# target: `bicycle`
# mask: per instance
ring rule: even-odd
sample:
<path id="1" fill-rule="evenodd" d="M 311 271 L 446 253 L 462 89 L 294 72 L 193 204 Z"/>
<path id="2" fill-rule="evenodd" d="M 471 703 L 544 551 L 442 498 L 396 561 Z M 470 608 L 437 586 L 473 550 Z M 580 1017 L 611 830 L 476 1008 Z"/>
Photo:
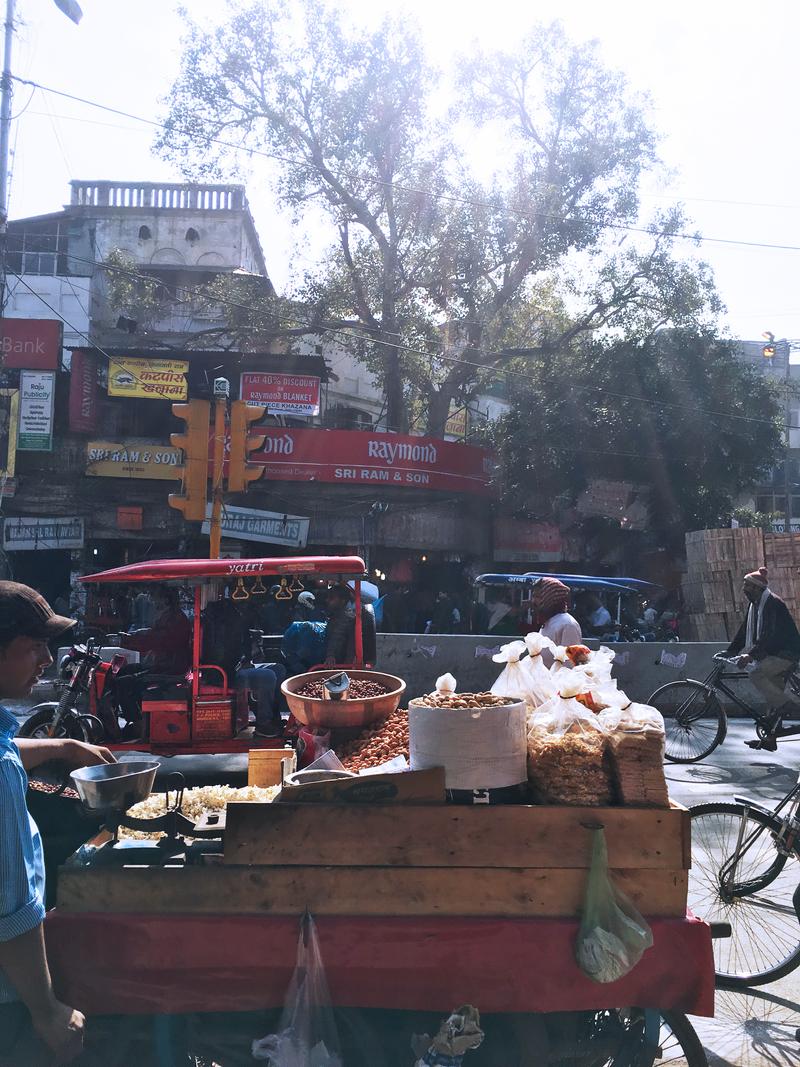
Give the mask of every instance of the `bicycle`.
<path id="1" fill-rule="evenodd" d="M 726 681 L 747 679 L 748 673 L 735 667 L 736 661 L 727 658 L 723 652 L 713 655 L 715 665 L 707 677 L 701 681 L 690 679 L 677 680 L 666 684 L 652 693 L 647 702 L 661 712 L 665 720 L 665 758 L 671 762 L 682 763 L 696 762 L 705 758 L 724 741 L 727 733 L 727 716 L 717 694 L 722 693 L 755 721 L 757 737 L 762 741 L 769 737 L 785 737 L 800 733 L 800 727 L 783 728 L 770 711 L 763 713 L 756 711 L 727 685 Z M 800 699 L 800 676 L 792 669 L 787 680 L 788 688 Z"/>
<path id="2" fill-rule="evenodd" d="M 731 989 L 763 984 L 780 979 L 800 966 L 800 779 L 772 810 L 747 797 L 735 796 L 733 802 L 712 802 L 690 807 L 692 838 L 692 866 L 690 870 L 688 906 L 692 911 L 710 923 L 728 923 L 731 937 L 713 941 L 717 979 Z"/>

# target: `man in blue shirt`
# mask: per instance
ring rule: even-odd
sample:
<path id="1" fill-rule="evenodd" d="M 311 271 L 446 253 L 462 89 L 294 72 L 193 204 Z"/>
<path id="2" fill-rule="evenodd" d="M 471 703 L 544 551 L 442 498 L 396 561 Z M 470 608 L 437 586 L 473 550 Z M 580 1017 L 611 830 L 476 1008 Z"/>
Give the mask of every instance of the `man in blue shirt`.
<path id="1" fill-rule="evenodd" d="M 55 997 L 48 967 L 43 928 L 44 913 L 44 863 L 39 831 L 26 809 L 27 771 L 54 759 L 75 767 L 115 761 L 108 750 L 67 739 L 13 739 L 18 720 L 0 705 L 0 1067 L 30 1067 L 66 1063 L 81 1052 L 85 1017 Z M 71 628 L 75 621 L 55 614 L 42 596 L 25 585 L 0 581 L 0 698 L 24 699 L 52 661 L 47 642 Z"/>

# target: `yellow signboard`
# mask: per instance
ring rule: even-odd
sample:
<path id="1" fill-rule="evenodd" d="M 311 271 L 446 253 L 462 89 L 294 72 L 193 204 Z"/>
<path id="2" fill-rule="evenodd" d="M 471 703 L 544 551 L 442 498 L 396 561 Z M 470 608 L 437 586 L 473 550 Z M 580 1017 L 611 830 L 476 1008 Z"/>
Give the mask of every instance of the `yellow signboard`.
<path id="1" fill-rule="evenodd" d="M 182 462 L 180 449 L 171 446 L 145 442 L 123 444 L 104 441 L 90 441 L 87 445 L 87 461 L 86 474 L 90 476 L 164 480 L 174 481 L 177 476 L 176 469 Z"/>
<path id="2" fill-rule="evenodd" d="M 13 478 L 15 471 L 15 465 L 18 430 L 19 404 L 19 389 L 0 389 L 0 478 Z"/>
<path id="3" fill-rule="evenodd" d="M 466 437 L 468 424 L 468 412 L 466 406 L 462 403 L 452 401 L 451 403 L 449 416 L 445 428 L 445 435 L 456 437 L 462 439 Z"/>
<path id="4" fill-rule="evenodd" d="M 123 357 L 116 357 L 109 363 L 108 380 L 108 395 L 120 397 L 133 397 L 179 401 L 187 399 L 188 391 L 186 376 L 189 364 L 187 360 L 146 359 Z"/>

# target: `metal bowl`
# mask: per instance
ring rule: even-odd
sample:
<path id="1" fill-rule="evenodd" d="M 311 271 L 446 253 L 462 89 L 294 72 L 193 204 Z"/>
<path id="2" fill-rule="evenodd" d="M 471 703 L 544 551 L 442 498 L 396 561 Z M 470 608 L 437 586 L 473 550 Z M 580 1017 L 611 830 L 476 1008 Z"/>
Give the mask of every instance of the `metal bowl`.
<path id="1" fill-rule="evenodd" d="M 333 729 L 360 728 L 385 719 L 398 708 L 406 687 L 405 682 L 398 677 L 375 671 L 346 669 L 351 680 L 360 679 L 377 682 L 387 688 L 388 692 L 376 697 L 336 701 L 299 695 L 296 691 L 310 682 L 319 681 L 342 673 L 342 668 L 307 673 L 286 679 L 282 684 L 281 689 L 295 718 L 304 725 Z"/>
<path id="2" fill-rule="evenodd" d="M 123 812 L 150 795 L 159 763 L 152 760 L 142 760 L 92 766 L 74 770 L 70 775 L 85 807 L 90 810 Z"/>
<path id="3" fill-rule="evenodd" d="M 283 783 L 284 787 L 290 787 L 352 778 L 357 777 L 354 773 L 343 770 L 301 770 L 290 774 L 286 776 Z"/>

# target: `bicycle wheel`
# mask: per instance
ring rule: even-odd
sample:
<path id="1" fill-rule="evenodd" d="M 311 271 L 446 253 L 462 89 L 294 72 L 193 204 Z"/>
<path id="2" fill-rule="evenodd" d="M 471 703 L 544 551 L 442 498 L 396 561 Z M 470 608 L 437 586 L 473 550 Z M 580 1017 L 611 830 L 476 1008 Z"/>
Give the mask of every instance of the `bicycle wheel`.
<path id="1" fill-rule="evenodd" d="M 665 758 L 673 762 L 689 763 L 701 760 L 711 753 L 724 739 L 727 727 L 726 715 L 715 695 L 699 683 L 688 680 L 669 682 L 650 695 L 648 702 L 664 716 L 666 737 Z"/>
<path id="2" fill-rule="evenodd" d="M 787 857 L 778 852 L 775 836 L 781 828 L 781 818 L 763 814 L 736 803 L 710 803 L 691 807 L 692 851 L 688 900 L 689 907 L 698 917 L 710 922 L 725 922 L 731 925 L 731 937 L 715 939 L 713 943 L 717 978 L 728 986 L 739 987 L 765 984 L 785 976 L 800 965 L 800 922 L 793 900 L 800 878 L 800 861 L 796 852 Z M 722 887 L 722 868 L 736 851 L 741 836 L 742 845 L 732 886 Z"/>

